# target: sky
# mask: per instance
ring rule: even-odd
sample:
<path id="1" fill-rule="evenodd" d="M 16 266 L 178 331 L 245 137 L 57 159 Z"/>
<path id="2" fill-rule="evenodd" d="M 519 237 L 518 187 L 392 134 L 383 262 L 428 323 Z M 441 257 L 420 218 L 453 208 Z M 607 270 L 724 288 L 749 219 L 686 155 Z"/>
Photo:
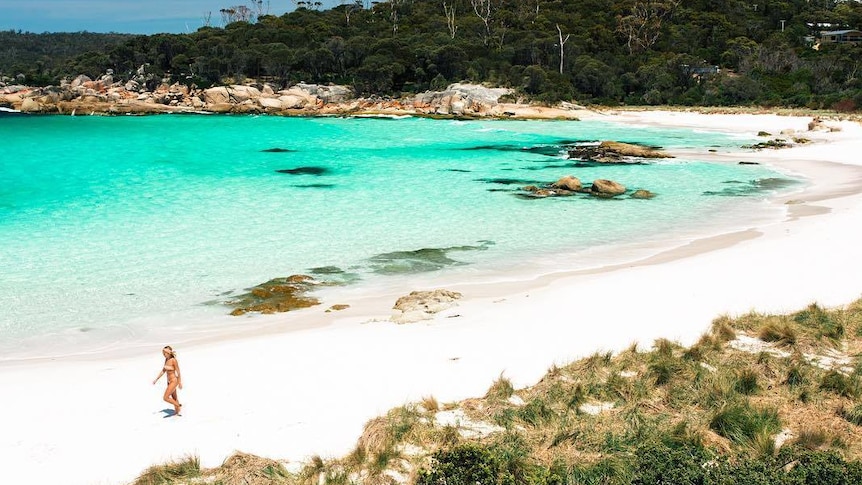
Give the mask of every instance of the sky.
<path id="1" fill-rule="evenodd" d="M 76 32 L 81 31 L 131 33 L 141 34 L 193 32 L 204 25 L 204 18 L 207 12 L 212 12 L 210 25 L 221 27 L 220 9 L 236 5 L 249 5 L 248 0 L 0 0 L 0 30 L 19 30 L 27 32 Z M 269 0 L 269 12 L 274 15 L 280 15 L 294 8 L 294 0 Z M 338 0 L 323 0 L 323 8 L 330 8 L 342 2 Z M 264 0 L 265 8 L 268 1 Z"/>

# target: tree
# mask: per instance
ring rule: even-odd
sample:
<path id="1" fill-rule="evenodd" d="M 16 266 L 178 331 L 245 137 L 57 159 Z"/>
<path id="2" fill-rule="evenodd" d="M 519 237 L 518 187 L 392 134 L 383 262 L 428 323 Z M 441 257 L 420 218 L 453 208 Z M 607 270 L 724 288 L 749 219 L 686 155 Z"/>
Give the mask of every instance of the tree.
<path id="1" fill-rule="evenodd" d="M 474 11 L 477 16 L 482 22 L 484 26 L 484 35 L 483 40 L 485 45 L 487 46 L 490 35 L 490 28 L 491 12 L 492 8 L 491 4 L 491 0 L 470 0 Z"/>
<path id="2" fill-rule="evenodd" d="M 454 39 L 457 30 L 456 21 L 456 9 L 454 4 L 450 5 L 449 6 L 445 0 L 442 2 L 445 18 L 446 16 L 447 25 L 451 38 Z"/>
<path id="3" fill-rule="evenodd" d="M 619 16 L 617 30 L 626 38 L 626 45 L 630 54 L 647 50 L 657 41 L 661 32 L 662 23 L 673 11 L 678 5 L 680 0 L 646 0 L 636 2 L 628 16 Z"/>
<path id="4" fill-rule="evenodd" d="M 564 51 L 565 43 L 570 39 L 570 34 L 567 34 L 564 39 L 559 23 L 556 26 L 559 36 L 560 60 L 559 69 L 559 73 L 563 75 L 564 61 Z"/>

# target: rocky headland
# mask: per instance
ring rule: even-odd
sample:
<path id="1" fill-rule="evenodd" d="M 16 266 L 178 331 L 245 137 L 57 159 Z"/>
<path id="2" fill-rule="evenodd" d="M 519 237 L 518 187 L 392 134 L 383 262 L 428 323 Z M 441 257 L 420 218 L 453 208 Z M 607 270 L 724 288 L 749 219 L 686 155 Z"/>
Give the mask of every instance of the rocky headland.
<path id="1" fill-rule="evenodd" d="M 431 91 L 401 98 L 375 96 L 359 98 L 350 87 L 338 85 L 324 85 L 300 83 L 286 87 L 260 82 L 250 82 L 205 88 L 178 83 L 154 82 L 141 74 L 125 81 L 115 79 L 111 72 L 96 79 L 83 75 L 61 82 L 59 86 L 35 87 L 0 82 L 0 107 L 27 113 L 66 114 L 107 114 L 212 113 L 261 114 L 304 116 L 327 115 L 406 115 L 474 118 L 511 118 L 576 119 L 580 107 L 566 102 L 555 108 L 529 105 L 516 99 L 513 90 L 506 88 L 491 88 L 479 85 L 455 83 L 440 91 Z"/>

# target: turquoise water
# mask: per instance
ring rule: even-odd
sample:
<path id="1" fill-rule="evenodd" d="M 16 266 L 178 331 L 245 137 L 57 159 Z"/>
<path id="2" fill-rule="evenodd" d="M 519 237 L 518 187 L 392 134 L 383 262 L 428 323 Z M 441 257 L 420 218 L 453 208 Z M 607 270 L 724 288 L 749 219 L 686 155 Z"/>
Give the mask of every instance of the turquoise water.
<path id="1" fill-rule="evenodd" d="M 753 141 L 719 133 L 625 127 L 599 122 L 472 121 L 204 116 L 90 117 L 0 117 L 3 150 L 0 154 L 0 352 L 0 357 L 75 344 L 84 348 L 129 343 L 152 332 L 199 330 L 204 326 L 236 324 L 219 301 L 236 292 L 275 277 L 309 272 L 312 267 L 334 266 L 354 275 L 353 289 L 399 284 L 407 277 L 416 288 L 436 277 L 461 274 L 482 279 L 517 267 L 539 273 L 568 265 L 565 256 L 642 241 L 659 241 L 739 227 L 755 219 L 776 215 L 764 199 L 785 186 L 774 181 L 785 177 L 764 167 L 673 159 L 632 166 L 576 167 L 565 156 L 564 143 L 610 139 L 675 148 L 700 147 L 731 149 Z M 551 182 L 570 173 L 586 182 L 603 177 L 660 194 L 653 200 L 604 200 L 581 197 L 529 200 L 517 196 L 519 186 Z M 454 250 L 409 255 L 389 253 L 414 251 L 425 248 Z"/>

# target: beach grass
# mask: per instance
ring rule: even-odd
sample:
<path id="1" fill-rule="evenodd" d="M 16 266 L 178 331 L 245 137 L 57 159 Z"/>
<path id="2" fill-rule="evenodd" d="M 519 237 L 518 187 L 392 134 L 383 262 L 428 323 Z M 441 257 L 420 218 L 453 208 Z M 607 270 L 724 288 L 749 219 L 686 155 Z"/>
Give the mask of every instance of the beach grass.
<path id="1" fill-rule="evenodd" d="M 173 484 L 192 479 L 201 476 L 201 470 L 199 457 L 195 456 L 189 456 L 180 460 L 153 466 L 144 471 L 133 483 L 133 485 L 158 485 Z"/>

